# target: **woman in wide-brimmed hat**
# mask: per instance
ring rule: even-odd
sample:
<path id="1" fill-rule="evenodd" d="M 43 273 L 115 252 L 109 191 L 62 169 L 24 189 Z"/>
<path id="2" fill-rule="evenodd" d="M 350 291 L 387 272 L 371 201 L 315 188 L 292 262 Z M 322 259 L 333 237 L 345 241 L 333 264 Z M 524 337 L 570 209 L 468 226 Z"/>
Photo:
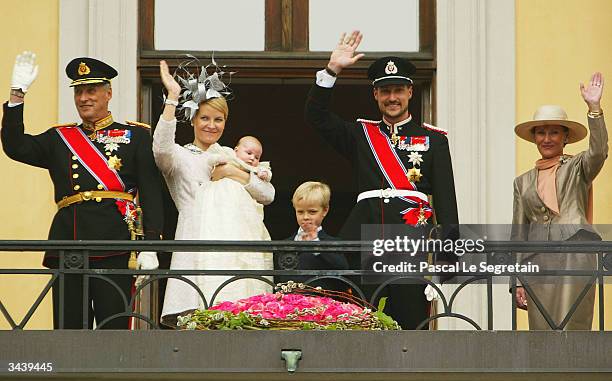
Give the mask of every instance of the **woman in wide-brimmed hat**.
<path id="1" fill-rule="evenodd" d="M 592 183 L 603 166 L 608 150 L 608 138 L 600 103 L 603 87 L 602 73 L 594 73 L 587 87 L 580 83 L 581 94 L 588 107 L 588 123 L 590 134 L 588 149 L 574 156 L 563 154 L 565 145 L 579 141 L 587 136 L 586 127 L 580 123 L 568 120 L 566 113 L 560 106 L 545 105 L 538 108 L 532 120 L 515 126 L 515 132 L 520 138 L 535 143 L 541 155 L 534 168 L 516 178 L 514 182 L 514 201 L 512 240 L 537 241 L 598 240 L 599 236 L 592 227 Z M 555 329 L 591 329 L 593 315 L 594 289 L 585 277 L 555 276 L 528 276 L 516 291 L 517 306 L 528 311 L 530 330 Z M 517 255 L 520 262 L 540 265 L 540 271 L 557 270 L 593 270 L 597 267 L 595 254 L 583 254 L 525 253 Z M 570 318 L 565 317 L 577 301 L 578 307 Z M 584 289 L 588 290 L 581 302 L 577 300 Z M 539 306 L 546 310 L 545 315 L 541 312 Z"/>

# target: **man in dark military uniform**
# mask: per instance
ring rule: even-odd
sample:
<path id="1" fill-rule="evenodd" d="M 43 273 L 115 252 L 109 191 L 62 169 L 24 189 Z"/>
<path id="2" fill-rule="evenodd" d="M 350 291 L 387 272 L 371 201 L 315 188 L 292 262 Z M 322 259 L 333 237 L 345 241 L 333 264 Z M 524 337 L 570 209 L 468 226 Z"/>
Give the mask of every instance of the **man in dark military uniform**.
<path id="1" fill-rule="evenodd" d="M 25 94 L 37 75 L 33 52 L 25 52 L 17 57 L 12 79 L 10 101 L 4 104 L 1 135 L 4 152 L 13 160 L 49 170 L 58 210 L 54 217 L 48 236 L 49 240 L 129 240 L 138 226 L 142 225 L 145 239 L 159 240 L 163 222 L 160 177 L 152 155 L 150 132 L 142 124 L 133 122 L 122 124 L 114 121 L 107 107 L 112 96 L 111 80 L 118 74 L 112 67 L 100 61 L 85 57 L 75 59 L 67 65 L 66 72 L 74 89 L 74 101 L 82 123 L 56 126 L 36 136 L 24 133 L 23 114 Z M 94 316 L 99 327 L 110 329 L 128 329 L 128 317 L 109 319 L 114 314 L 125 312 L 124 296 L 129 301 L 133 277 L 126 275 L 110 275 L 109 279 L 121 289 L 123 296 L 108 282 L 93 277 L 89 281 L 89 303 L 88 325 L 92 328 Z M 60 328 L 59 316 L 63 314 L 64 328 L 83 329 L 82 276 L 66 274 L 63 312 L 59 305 L 60 292 L 59 281 L 53 285 L 54 327 Z M 90 252 L 89 268 L 127 269 L 130 253 L 124 252 Z M 140 252 L 137 261 L 138 268 L 157 269 L 157 258 L 155 252 Z M 50 268 L 59 268 L 59 257 L 57 251 L 47 251 L 43 264 Z M 136 196 L 142 211 L 142 220 L 138 220 Z"/>
<path id="2" fill-rule="evenodd" d="M 373 94 L 382 115 L 382 121 L 359 120 L 355 122 L 346 122 L 328 110 L 335 80 L 343 69 L 353 64 L 364 54 L 354 54 L 363 36 L 357 30 L 348 36 L 343 34 L 325 69 L 318 72 L 316 82 L 309 93 L 305 108 L 305 118 L 321 135 L 330 144 L 354 165 L 354 172 L 359 194 L 358 199 L 340 233 L 342 239 L 361 240 L 361 224 L 405 224 L 422 227 L 434 220 L 439 224 L 447 225 L 458 224 L 458 219 L 453 174 L 446 131 L 414 120 L 408 110 L 409 102 L 413 94 L 413 82 L 410 76 L 417 70 L 410 62 L 398 57 L 386 57 L 376 60 L 369 68 L 368 75 L 373 85 Z M 387 288 L 386 293 L 389 297 L 386 311 L 397 320 L 404 329 L 413 329 L 428 317 L 428 305 L 423 294 L 425 286 L 421 284 L 398 284 Z M 440 254 L 438 260 L 452 262 L 456 260 L 451 254 Z M 359 268 L 360 264 L 353 255 L 349 260 L 352 268 Z"/>

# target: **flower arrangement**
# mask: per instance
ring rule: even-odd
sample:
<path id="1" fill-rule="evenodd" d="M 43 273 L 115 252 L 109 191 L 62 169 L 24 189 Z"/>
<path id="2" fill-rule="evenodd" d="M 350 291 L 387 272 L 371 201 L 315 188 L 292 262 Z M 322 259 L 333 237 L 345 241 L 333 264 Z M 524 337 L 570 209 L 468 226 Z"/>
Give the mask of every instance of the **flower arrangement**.
<path id="1" fill-rule="evenodd" d="M 267 329 L 290 330 L 397 330 L 402 328 L 391 317 L 383 313 L 386 299 L 382 297 L 376 312 L 364 302 L 348 294 L 324 290 L 307 286 L 303 284 L 290 281 L 286 284 L 279 284 L 275 293 L 262 294 L 232 302 L 227 301 L 216 305 L 206 310 L 198 310 L 183 316 L 178 316 L 177 325 L 179 329 L 200 330 L 226 330 L 237 329 L 260 330 Z M 326 295 L 338 297 L 349 300 L 349 302 L 341 302 Z"/>

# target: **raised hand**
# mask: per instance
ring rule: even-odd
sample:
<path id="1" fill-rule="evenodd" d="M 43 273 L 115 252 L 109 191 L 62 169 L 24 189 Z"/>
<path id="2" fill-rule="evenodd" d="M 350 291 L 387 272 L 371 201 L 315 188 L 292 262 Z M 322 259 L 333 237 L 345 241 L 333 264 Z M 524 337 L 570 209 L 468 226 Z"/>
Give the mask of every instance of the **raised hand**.
<path id="1" fill-rule="evenodd" d="M 38 73 L 38 67 L 35 63 L 36 55 L 30 51 L 25 51 L 16 57 L 12 76 L 11 89 L 21 89 L 22 93 L 26 93 L 28 89 L 37 77 Z"/>
<path id="2" fill-rule="evenodd" d="M 349 35 L 347 37 L 346 33 L 342 33 L 340 40 L 331 55 L 328 67 L 337 74 L 338 74 L 345 68 L 352 65 L 364 56 L 364 53 L 355 54 L 356 51 L 363 37 L 363 35 L 358 31 L 354 31 Z"/>
<path id="3" fill-rule="evenodd" d="M 589 111 L 594 111 L 596 112 L 600 110 L 600 101 L 602 96 L 604 84 L 604 78 L 600 72 L 595 72 L 592 76 L 590 82 L 587 87 L 582 83 L 580 83 L 580 88 L 582 97 L 589 107 Z"/>
<path id="4" fill-rule="evenodd" d="M 178 83 L 170 73 L 168 65 L 163 59 L 160 63 L 160 75 L 162 82 L 168 93 L 168 98 L 173 100 L 177 100 L 179 96 L 181 91 L 181 87 Z"/>

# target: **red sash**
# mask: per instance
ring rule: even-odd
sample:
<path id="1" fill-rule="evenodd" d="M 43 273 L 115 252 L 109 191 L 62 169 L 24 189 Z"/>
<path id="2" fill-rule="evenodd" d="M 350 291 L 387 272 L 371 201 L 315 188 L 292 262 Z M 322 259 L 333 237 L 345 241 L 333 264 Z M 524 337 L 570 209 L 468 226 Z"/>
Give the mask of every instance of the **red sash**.
<path id="1" fill-rule="evenodd" d="M 108 162 L 100 152 L 83 132 L 79 127 L 60 127 L 55 129 L 64 142 L 79 161 L 96 180 L 105 187 L 105 190 L 114 191 L 125 191 L 125 185 L 116 171 L 108 166 Z"/>
<path id="2" fill-rule="evenodd" d="M 365 135 L 379 168 L 387 180 L 392 189 L 396 189 L 418 191 L 416 185 L 412 182 L 408 180 L 407 171 L 397 154 L 387 135 L 380 131 L 379 122 L 367 121 L 360 118 L 358 121 L 362 124 Z M 400 212 L 406 224 L 415 225 L 420 225 L 425 223 L 424 221 L 433 215 L 433 211 L 428 202 L 424 201 L 420 197 L 409 196 L 400 198 L 410 204 L 410 207 Z"/>

